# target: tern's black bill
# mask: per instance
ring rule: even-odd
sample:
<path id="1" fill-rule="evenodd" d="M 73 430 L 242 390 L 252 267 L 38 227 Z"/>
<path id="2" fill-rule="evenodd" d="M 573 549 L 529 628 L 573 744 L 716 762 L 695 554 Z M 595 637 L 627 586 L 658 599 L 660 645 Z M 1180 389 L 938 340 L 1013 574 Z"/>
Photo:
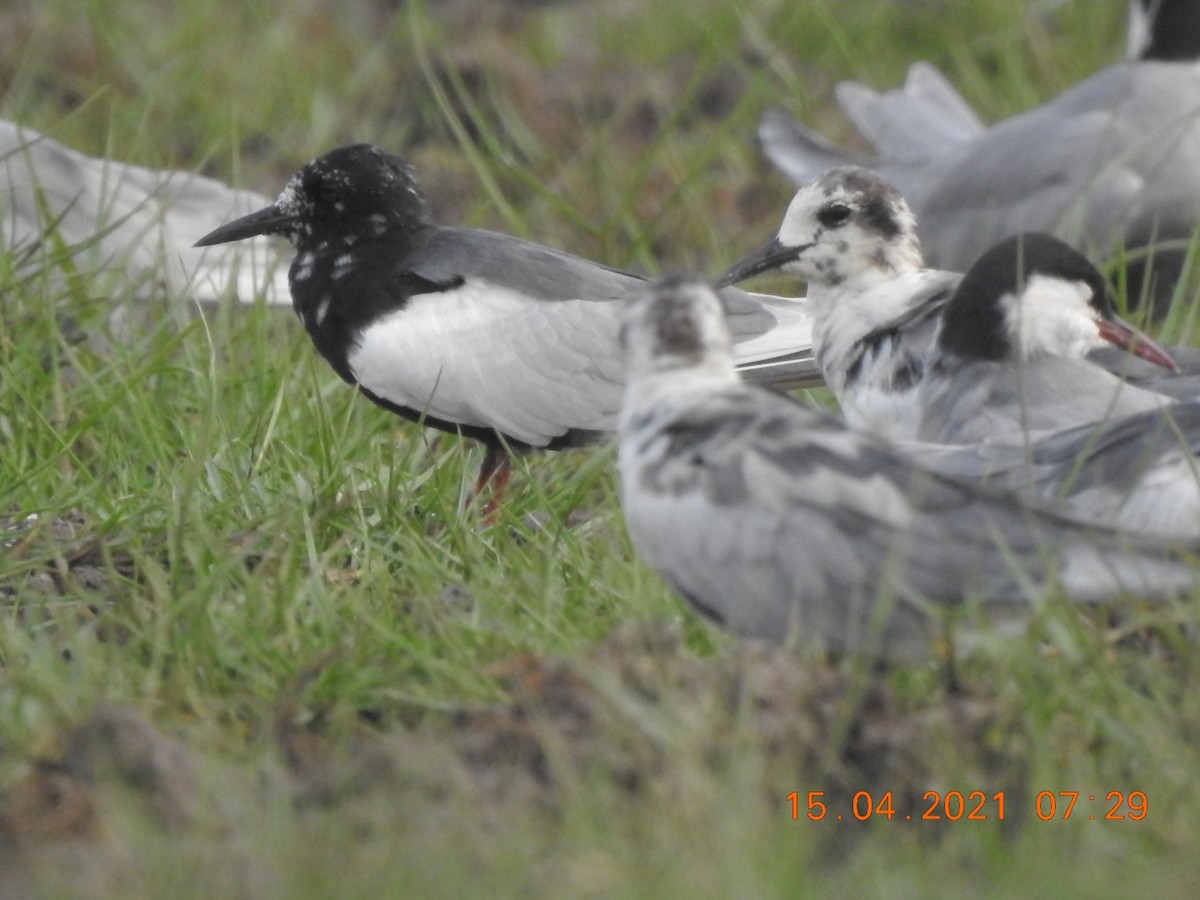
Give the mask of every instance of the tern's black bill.
<path id="1" fill-rule="evenodd" d="M 776 238 L 733 265 L 716 283 L 718 288 L 738 283 L 761 273 L 778 269 L 787 263 L 796 260 L 808 246 L 787 247 Z"/>
<path id="2" fill-rule="evenodd" d="M 278 234 L 286 230 L 288 226 L 296 221 L 296 216 L 281 212 L 276 205 L 272 205 L 221 226 L 199 239 L 194 246 L 201 247 L 225 243 L 262 235 Z"/>

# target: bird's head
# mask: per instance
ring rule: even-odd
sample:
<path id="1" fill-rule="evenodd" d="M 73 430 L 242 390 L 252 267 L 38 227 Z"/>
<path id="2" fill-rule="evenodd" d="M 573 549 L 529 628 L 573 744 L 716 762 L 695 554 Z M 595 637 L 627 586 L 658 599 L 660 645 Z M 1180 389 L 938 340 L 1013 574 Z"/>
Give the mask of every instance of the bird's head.
<path id="1" fill-rule="evenodd" d="M 259 235 L 281 235 L 302 250 L 343 248 L 393 229 L 413 228 L 425 222 L 425 201 L 408 164 L 402 159 L 365 143 L 339 148 L 309 162 L 290 178 L 274 204 L 222 226 L 199 240 L 195 246 L 206 246 L 240 240 Z"/>
<path id="2" fill-rule="evenodd" d="M 1117 315 L 1109 287 L 1101 274 L 1083 254 L 1052 235 L 1033 232 L 1015 235 L 991 247 L 967 271 L 944 312 L 939 340 L 943 349 L 963 358 L 1018 362 L 1046 356 L 1081 358 L 1094 349 L 1112 344 L 1164 368 L 1175 370 L 1175 363 L 1163 347 Z"/>
<path id="3" fill-rule="evenodd" d="M 859 167 L 846 166 L 829 170 L 812 183 L 799 190 L 788 207 L 775 238 L 734 265 L 717 283 L 722 286 L 737 283 L 760 273 L 777 270 L 798 274 L 812 286 L 835 287 L 851 280 L 889 278 L 923 266 L 914 216 L 899 192 L 875 172 Z"/>
<path id="4" fill-rule="evenodd" d="M 721 298 L 710 284 L 700 279 L 676 276 L 666 278 L 647 286 L 646 290 L 627 305 L 621 329 L 621 339 L 625 350 L 627 376 L 631 381 L 639 376 L 671 371 L 712 369 L 733 373 L 730 335 Z"/>

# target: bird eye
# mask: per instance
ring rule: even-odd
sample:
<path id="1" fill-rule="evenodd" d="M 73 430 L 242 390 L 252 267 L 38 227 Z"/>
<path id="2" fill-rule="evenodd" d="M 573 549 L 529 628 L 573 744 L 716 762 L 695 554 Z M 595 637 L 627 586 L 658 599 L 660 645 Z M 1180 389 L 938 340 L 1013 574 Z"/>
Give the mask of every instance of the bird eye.
<path id="1" fill-rule="evenodd" d="M 822 207 L 819 211 L 817 217 L 819 222 L 826 227 L 835 228 L 845 223 L 852 215 L 852 208 L 844 203 L 836 202 Z"/>
<path id="2" fill-rule="evenodd" d="M 311 186 L 309 193 L 313 200 L 320 204 L 332 205 L 339 197 L 341 193 L 341 185 L 333 181 L 326 179 L 322 179 Z"/>

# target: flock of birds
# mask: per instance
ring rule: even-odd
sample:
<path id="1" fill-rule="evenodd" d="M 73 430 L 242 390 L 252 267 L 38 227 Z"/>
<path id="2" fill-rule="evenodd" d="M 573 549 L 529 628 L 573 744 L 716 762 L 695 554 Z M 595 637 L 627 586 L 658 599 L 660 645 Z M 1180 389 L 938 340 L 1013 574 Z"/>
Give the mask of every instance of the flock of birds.
<path id="1" fill-rule="evenodd" d="M 226 245 L 281 235 L 296 248 L 287 278 L 292 304 L 316 348 L 337 374 L 382 408 L 431 428 L 475 438 L 487 448 L 474 491 L 500 501 L 512 453 L 581 446 L 617 434 L 622 508 L 638 554 L 701 613 L 739 634 L 779 641 L 793 635 L 833 651 L 900 659 L 920 654 L 936 639 L 975 624 L 1021 623 L 1053 584 L 1076 603 L 1169 598 L 1196 590 L 1200 538 L 1200 350 L 1163 347 L 1116 316 L 1109 287 L 1083 251 L 1046 232 L 1067 220 L 1086 223 L 1082 248 L 1117 232 L 1132 242 L 1192 233 L 1200 203 L 1200 111 L 1186 105 L 1129 124 L 1137 143 L 1095 120 L 1106 89 L 1108 118 L 1123 124 L 1146 79 L 1154 98 L 1171 72 L 1194 107 L 1200 103 L 1200 64 L 1165 61 L 1151 38 L 1147 56 L 1110 68 L 1038 110 L 986 131 L 925 67 L 913 73 L 906 93 L 878 96 L 844 88 L 838 96 L 882 153 L 874 168 L 847 162 L 841 151 L 769 113 L 761 137 L 771 157 L 803 180 L 774 237 L 715 282 L 679 276 L 655 281 L 510 236 L 433 223 L 408 163 L 363 143 L 337 149 L 301 167 L 275 201 L 192 239 L 212 291 L 252 283 L 257 292 L 279 290 L 268 268 L 238 269 Z M 917 145 L 885 124 L 938 121 L 939 105 L 959 113 L 944 120 L 963 140 Z M 806 296 L 787 298 L 743 292 L 735 284 L 776 269 L 806 282 Z M 841 417 L 806 405 L 779 389 L 824 381 L 838 398 Z M 1046 134 L 1031 144 L 1022 130 L 1057 123 L 1097 152 L 1073 155 Z M 1170 152 L 1143 153 L 1143 139 L 1169 120 Z M 1159 22 L 1185 8 L 1200 17 L 1200 3 L 1163 0 Z M 166 211 L 172 209 L 169 178 L 147 174 Z M 1017 156 L 1029 194 L 1009 189 Z M 1163 297 L 1175 292 L 1166 267 L 1154 272 Z M 957 206 L 949 202 L 961 177 L 973 187 Z M 936 246 L 942 270 L 926 264 L 924 244 Z M 943 228 L 971 258 L 951 254 Z M 927 108 L 918 89 L 938 85 Z M 1005 187 L 987 196 L 986 174 Z M 1038 208 L 1058 221 L 1028 218 Z"/>
<path id="2" fill-rule="evenodd" d="M 764 153 L 798 185 L 810 182 L 828 168 L 848 164 L 869 165 L 900 190 L 920 219 L 924 254 L 934 266 L 960 272 L 972 264 L 980 249 L 1024 230 L 1051 231 L 1095 258 L 1110 259 L 1116 251 L 1127 253 L 1127 277 L 1133 294 L 1146 293 L 1160 312 L 1170 303 L 1196 222 L 1196 199 L 1200 194 L 1200 60 L 1200 4 L 1194 0 L 1131 0 L 1127 62 L 1103 69 L 1044 104 L 987 128 L 945 78 L 929 63 L 914 63 L 903 87 L 881 94 L 853 81 L 838 84 L 835 95 L 844 112 L 876 153 L 868 156 L 836 146 L 775 108 L 761 118 L 758 134 Z"/>

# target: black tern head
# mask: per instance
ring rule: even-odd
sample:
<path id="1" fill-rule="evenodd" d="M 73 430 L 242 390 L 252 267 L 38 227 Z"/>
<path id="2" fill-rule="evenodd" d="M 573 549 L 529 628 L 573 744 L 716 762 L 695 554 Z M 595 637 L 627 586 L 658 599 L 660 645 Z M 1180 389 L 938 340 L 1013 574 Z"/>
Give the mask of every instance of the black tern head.
<path id="1" fill-rule="evenodd" d="M 1117 316 L 1110 290 L 1102 275 L 1085 256 L 1052 235 L 1034 232 L 1016 235 L 992 247 L 967 271 L 943 315 L 940 342 L 943 349 L 964 358 L 990 360 L 1026 360 L 1040 356 L 1079 358 L 1109 343 L 1168 370 L 1175 370 L 1175 362 L 1159 344 Z"/>
<path id="2" fill-rule="evenodd" d="M 274 204 L 215 229 L 198 241 L 195 246 L 206 246 L 240 240 L 259 235 L 279 235 L 287 238 L 302 251 L 327 247 L 347 246 L 394 228 L 413 228 L 426 222 L 425 202 L 409 165 L 402 159 L 365 143 L 336 149 L 308 163 L 290 178 Z"/>
<path id="3" fill-rule="evenodd" d="M 832 287 L 869 272 L 891 276 L 922 266 L 915 219 L 901 194 L 887 181 L 870 170 L 850 165 L 831 169 L 796 193 L 785 214 L 776 236 L 763 247 L 739 261 L 719 280 L 719 285 L 733 284 L 767 271 L 781 270 L 798 274 L 812 285 Z"/>
<path id="4" fill-rule="evenodd" d="M 1193 0 L 1131 0 L 1127 38 L 1127 55 L 1128 59 L 1167 61 L 1193 61 L 1200 57 L 1200 4 Z"/>

